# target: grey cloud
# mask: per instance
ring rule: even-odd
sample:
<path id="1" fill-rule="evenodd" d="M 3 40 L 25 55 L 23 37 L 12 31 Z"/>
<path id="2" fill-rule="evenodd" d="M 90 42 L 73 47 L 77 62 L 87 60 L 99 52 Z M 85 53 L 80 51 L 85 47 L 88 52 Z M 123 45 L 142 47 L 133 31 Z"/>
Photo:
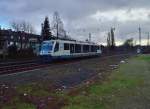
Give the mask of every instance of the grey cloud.
<path id="1" fill-rule="evenodd" d="M 150 0 L 0 0 L 0 19 L 3 19 L 3 21 L 8 22 L 15 19 L 24 20 L 26 20 L 30 22 L 35 25 L 36 30 L 37 28 L 38 34 L 40 31 L 40 25 L 46 15 L 48 15 L 51 19 L 54 11 L 58 11 L 60 14 L 65 23 L 65 28 L 66 26 L 67 31 L 69 31 L 70 35 L 74 36 L 76 35 L 81 36 L 82 39 L 86 39 L 88 35 L 88 32 L 92 32 L 95 39 L 94 40 L 99 36 L 99 38 L 98 38 L 100 42 L 104 42 L 105 40 L 104 36 L 100 36 L 100 32 L 107 32 L 110 28 L 111 26 L 115 26 L 117 30 L 118 28 L 117 37 L 118 39 L 123 40 L 127 38 L 126 34 L 129 33 L 136 31 L 138 25 L 140 24 L 144 27 L 142 28 L 146 31 L 149 31 L 150 26 L 149 25 L 150 23 L 146 21 L 126 22 L 127 23 L 118 22 L 117 18 L 112 21 L 106 21 L 108 20 L 101 22 L 99 21 L 95 21 L 89 18 L 87 18 L 91 15 L 96 13 L 97 11 L 104 12 L 111 10 L 126 9 L 128 14 L 129 13 L 130 13 L 132 9 L 143 8 L 149 8 L 150 4 Z M 83 32 L 83 30 L 84 29 L 87 31 Z"/>

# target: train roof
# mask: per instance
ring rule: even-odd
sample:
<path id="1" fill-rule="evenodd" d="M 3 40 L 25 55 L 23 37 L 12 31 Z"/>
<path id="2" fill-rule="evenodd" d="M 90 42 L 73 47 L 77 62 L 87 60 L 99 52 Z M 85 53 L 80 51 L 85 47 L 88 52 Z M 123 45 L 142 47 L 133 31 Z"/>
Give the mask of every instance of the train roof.
<path id="1" fill-rule="evenodd" d="M 62 39 L 54 39 L 50 40 L 45 40 L 45 42 L 52 41 L 62 42 L 66 43 L 70 43 L 74 44 L 72 43 L 78 44 L 91 45 L 98 45 L 98 44 L 91 42 L 80 41 L 74 40 L 68 40 L 64 39 L 66 40 Z"/>

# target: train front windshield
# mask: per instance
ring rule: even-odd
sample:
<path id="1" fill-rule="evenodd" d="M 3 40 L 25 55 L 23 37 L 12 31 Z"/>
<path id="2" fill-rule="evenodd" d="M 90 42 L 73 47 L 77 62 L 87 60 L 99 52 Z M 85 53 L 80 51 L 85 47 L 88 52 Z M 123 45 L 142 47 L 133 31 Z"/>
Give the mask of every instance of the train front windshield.
<path id="1" fill-rule="evenodd" d="M 53 42 L 43 42 L 41 47 L 41 51 L 47 52 L 52 51 L 53 47 Z"/>

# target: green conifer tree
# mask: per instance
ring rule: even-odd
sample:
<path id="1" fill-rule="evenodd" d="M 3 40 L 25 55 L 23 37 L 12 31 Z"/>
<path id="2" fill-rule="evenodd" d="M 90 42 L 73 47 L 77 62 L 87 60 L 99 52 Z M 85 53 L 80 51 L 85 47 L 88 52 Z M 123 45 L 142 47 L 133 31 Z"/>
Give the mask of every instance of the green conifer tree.
<path id="1" fill-rule="evenodd" d="M 48 17 L 45 17 L 44 24 L 43 22 L 42 27 L 41 34 L 43 38 L 41 39 L 46 40 L 50 40 L 52 38 L 50 30 L 50 26 Z"/>

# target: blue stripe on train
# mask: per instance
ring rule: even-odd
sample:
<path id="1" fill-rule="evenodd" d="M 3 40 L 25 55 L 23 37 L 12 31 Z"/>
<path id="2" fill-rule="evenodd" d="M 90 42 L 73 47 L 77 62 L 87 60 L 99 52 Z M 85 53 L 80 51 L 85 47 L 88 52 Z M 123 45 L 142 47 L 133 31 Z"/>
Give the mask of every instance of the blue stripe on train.
<path id="1" fill-rule="evenodd" d="M 43 55 L 41 56 L 40 57 L 40 61 L 43 62 L 51 62 L 52 60 L 56 60 L 69 59 L 74 57 L 70 55 L 56 56 L 47 55 Z"/>
<path id="2" fill-rule="evenodd" d="M 59 60 L 68 59 L 77 58 L 84 57 L 88 57 L 88 55 L 86 56 L 82 56 L 68 55 L 56 56 L 46 55 L 42 55 L 41 57 L 40 55 L 41 61 L 42 62 L 51 62 L 53 60 Z M 99 56 L 99 54 L 94 54 L 96 55 L 92 55 L 95 56 Z M 91 55 L 90 57 L 92 57 Z"/>

